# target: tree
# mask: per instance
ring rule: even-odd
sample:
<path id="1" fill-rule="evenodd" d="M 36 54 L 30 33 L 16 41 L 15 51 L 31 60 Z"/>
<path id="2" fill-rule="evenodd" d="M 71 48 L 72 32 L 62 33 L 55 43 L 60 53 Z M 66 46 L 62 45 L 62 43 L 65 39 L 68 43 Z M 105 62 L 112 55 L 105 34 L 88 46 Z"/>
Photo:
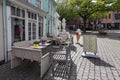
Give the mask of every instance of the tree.
<path id="1" fill-rule="evenodd" d="M 57 9 L 56 10 L 60 16 L 59 18 L 61 22 L 62 22 L 62 20 L 64 17 L 67 21 L 72 20 L 75 15 L 77 15 L 77 11 L 74 9 L 73 8 L 71 5 L 69 5 L 67 0 L 66 1 L 59 3 L 58 1 L 57 5 Z M 62 28 L 62 23 L 61 24 L 61 28 Z M 61 29 L 61 30 L 62 30 L 63 29 Z"/>
<path id="2" fill-rule="evenodd" d="M 86 25 L 87 21 L 91 15 L 99 11 L 103 11 L 102 12 L 110 9 L 105 5 L 109 3 L 110 3 L 111 0 L 110 1 L 108 0 L 99 0 L 96 2 L 92 2 L 92 0 L 70 0 L 70 4 L 74 6 L 73 7 L 77 9 L 79 17 L 80 15 L 81 17 L 82 18 L 84 23 L 83 27 L 83 31 L 86 32 Z"/>
<path id="3" fill-rule="evenodd" d="M 61 22 L 64 17 L 66 20 L 71 20 L 76 14 L 77 16 L 77 11 L 72 9 L 74 8 L 72 6 L 68 4 L 68 1 L 61 3 L 57 3 L 57 9 L 56 10 L 60 16 L 59 20 L 60 19 Z"/>
<path id="4" fill-rule="evenodd" d="M 115 1 L 111 4 L 112 10 L 113 11 L 120 11 L 120 0 L 113 0 Z"/>
<path id="5" fill-rule="evenodd" d="M 108 15 L 108 13 L 106 12 L 98 12 L 100 11 L 93 13 L 88 19 L 89 22 L 93 22 L 94 26 L 94 30 L 95 30 L 99 29 L 97 28 L 97 24 L 100 24 L 101 20 L 102 19 L 106 18 Z"/>
<path id="6" fill-rule="evenodd" d="M 98 12 L 100 11 L 93 13 L 89 18 L 90 21 L 100 20 L 106 18 L 108 16 L 107 12 Z"/>

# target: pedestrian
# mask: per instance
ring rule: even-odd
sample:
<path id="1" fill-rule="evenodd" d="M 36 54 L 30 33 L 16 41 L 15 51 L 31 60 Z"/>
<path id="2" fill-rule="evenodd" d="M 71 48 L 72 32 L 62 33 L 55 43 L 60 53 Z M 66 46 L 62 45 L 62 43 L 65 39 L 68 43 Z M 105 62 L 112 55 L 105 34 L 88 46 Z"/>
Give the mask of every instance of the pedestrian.
<path id="1" fill-rule="evenodd" d="M 77 29 L 76 34 L 77 43 L 78 43 L 81 35 L 81 30 L 79 29 Z"/>

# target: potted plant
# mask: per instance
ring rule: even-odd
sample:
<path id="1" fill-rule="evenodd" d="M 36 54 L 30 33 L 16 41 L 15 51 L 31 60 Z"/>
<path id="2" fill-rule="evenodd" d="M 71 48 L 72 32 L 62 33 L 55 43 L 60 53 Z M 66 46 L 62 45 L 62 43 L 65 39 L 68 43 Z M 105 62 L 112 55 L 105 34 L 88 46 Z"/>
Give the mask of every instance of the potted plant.
<path id="1" fill-rule="evenodd" d="M 36 49 L 39 45 L 39 42 L 37 41 L 36 40 L 33 44 L 33 45 Z"/>

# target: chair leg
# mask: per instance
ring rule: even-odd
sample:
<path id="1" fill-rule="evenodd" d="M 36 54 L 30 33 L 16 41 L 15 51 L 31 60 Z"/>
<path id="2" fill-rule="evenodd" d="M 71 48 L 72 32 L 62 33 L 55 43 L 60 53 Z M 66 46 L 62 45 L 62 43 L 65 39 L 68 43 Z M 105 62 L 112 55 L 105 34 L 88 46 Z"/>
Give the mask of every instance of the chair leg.
<path id="1" fill-rule="evenodd" d="M 54 67 L 55 69 L 55 64 L 53 60 L 52 67 L 52 75 L 54 79 L 55 74 Z"/>

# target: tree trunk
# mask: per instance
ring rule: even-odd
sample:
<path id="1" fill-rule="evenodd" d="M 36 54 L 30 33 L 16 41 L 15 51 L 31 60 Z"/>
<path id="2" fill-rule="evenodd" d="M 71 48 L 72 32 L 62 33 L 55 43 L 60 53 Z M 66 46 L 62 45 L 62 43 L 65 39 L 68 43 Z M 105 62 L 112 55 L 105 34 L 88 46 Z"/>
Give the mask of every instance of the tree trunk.
<path id="1" fill-rule="evenodd" d="M 84 25 L 83 26 L 83 32 L 86 33 L 86 23 L 87 19 L 85 18 L 83 18 Z"/>

